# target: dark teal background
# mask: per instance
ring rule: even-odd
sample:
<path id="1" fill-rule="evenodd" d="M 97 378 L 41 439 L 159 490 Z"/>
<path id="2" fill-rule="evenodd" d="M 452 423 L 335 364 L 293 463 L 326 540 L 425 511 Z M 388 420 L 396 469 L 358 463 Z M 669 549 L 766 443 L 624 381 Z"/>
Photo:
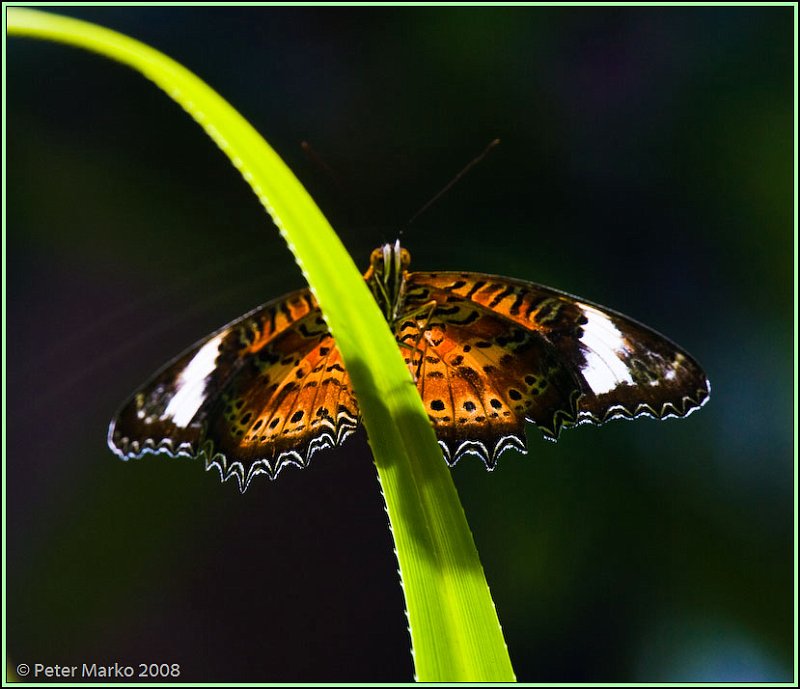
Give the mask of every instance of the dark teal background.
<path id="1" fill-rule="evenodd" d="M 477 543 L 520 681 L 790 681 L 793 667 L 793 129 L 793 9 L 788 7 L 662 8 L 119 8 L 63 9 L 143 40 L 182 62 L 229 99 L 274 146 L 315 197 L 360 265 L 495 136 L 503 144 L 402 235 L 417 269 L 480 270 L 550 284 L 627 313 L 679 341 L 705 366 L 713 387 L 710 404 L 686 420 L 621 422 L 569 431 L 554 445 L 530 431 L 528 456 L 506 454 L 492 475 L 471 457 L 452 471 Z M 104 59 L 63 46 L 14 37 L 7 43 L 7 641 L 10 663 L 180 663 L 186 681 L 408 681 L 413 674 L 400 585 L 376 477 L 364 434 L 315 458 L 308 471 L 287 470 L 277 482 L 257 481 L 244 497 L 193 462 L 155 458 L 123 464 L 105 448 L 106 427 L 119 404 L 161 364 L 204 335 L 254 306 L 302 285 L 300 272 L 250 190 L 198 126 L 142 76 Z M 306 157 L 300 142 L 308 140 L 325 165 Z"/>

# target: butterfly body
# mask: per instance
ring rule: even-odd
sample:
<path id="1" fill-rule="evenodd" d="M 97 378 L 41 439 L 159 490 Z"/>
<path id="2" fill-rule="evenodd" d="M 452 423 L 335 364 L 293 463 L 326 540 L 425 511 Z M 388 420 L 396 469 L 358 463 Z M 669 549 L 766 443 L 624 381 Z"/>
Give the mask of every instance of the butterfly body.
<path id="1" fill-rule="evenodd" d="M 502 453 L 513 448 L 525 453 L 525 422 L 532 421 L 548 439 L 556 439 L 564 427 L 586 422 L 599 424 L 614 418 L 685 416 L 706 403 L 711 388 L 700 366 L 684 351 L 659 334 L 625 316 L 570 295 L 533 283 L 477 273 L 409 272 L 410 254 L 396 242 L 374 250 L 365 279 L 393 331 L 420 393 L 447 462 L 454 465 L 464 454 L 477 454 L 491 470 Z M 200 342 L 165 366 L 126 403 L 109 428 L 109 447 L 124 459 L 155 453 L 205 457 L 207 466 L 217 466 L 224 481 L 234 475 L 243 490 L 258 473 L 274 477 L 287 464 L 306 466 L 316 451 L 342 443 L 359 425 L 359 410 L 344 364 L 311 292 L 303 289 L 255 309 Z"/>

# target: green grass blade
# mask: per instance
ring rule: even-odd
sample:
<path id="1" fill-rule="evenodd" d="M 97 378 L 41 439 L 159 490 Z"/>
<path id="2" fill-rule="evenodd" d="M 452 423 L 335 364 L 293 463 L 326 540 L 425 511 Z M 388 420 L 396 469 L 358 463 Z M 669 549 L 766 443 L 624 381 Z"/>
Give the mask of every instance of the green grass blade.
<path id="1" fill-rule="evenodd" d="M 374 454 L 395 541 L 408 612 L 417 678 L 423 681 L 514 681 L 513 671 L 488 587 L 460 502 L 418 394 L 392 334 L 354 263 L 312 199 L 279 157 L 245 119 L 207 85 L 175 61 L 136 40 L 94 24 L 28 9 L 7 8 L 7 33 L 62 42 L 99 53 L 138 70 L 172 97 L 203 127 L 249 183 L 287 241 L 320 304 L 350 374 Z"/>

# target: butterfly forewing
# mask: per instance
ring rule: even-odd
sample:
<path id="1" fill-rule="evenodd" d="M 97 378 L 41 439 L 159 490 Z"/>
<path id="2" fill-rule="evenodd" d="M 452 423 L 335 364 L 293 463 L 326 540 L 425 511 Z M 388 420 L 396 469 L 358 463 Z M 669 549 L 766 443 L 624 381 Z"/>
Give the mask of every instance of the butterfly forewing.
<path id="1" fill-rule="evenodd" d="M 304 465 L 315 450 L 343 440 L 356 426 L 358 413 L 337 348 L 329 336 L 316 302 L 308 290 L 301 290 L 257 308 L 198 343 L 165 366 L 124 405 L 109 428 L 109 446 L 124 459 L 160 452 L 188 456 L 205 456 L 208 466 L 217 466 L 224 480 L 234 475 L 243 489 L 256 473 L 276 474 L 286 461 Z M 298 416 L 299 409 L 311 411 Z"/>
<path id="2" fill-rule="evenodd" d="M 489 275 L 461 273 L 410 273 L 407 284 L 410 306 L 418 301 L 435 300 L 440 306 L 436 312 L 447 318 L 448 307 L 458 306 L 457 318 L 481 322 L 488 318 L 515 325 L 544 342 L 548 356 L 568 367 L 580 394 L 578 402 L 578 421 L 602 423 L 612 418 L 647 415 L 659 418 L 686 415 L 703 405 L 709 394 L 709 383 L 703 371 L 690 355 L 661 335 L 626 316 L 565 293 L 537 284 Z M 489 347 L 502 349 L 515 345 L 506 335 L 487 340 Z M 518 380 L 517 390 L 530 372 L 523 367 L 514 369 Z M 542 427 L 542 421 L 533 410 L 527 417 Z M 472 312 L 461 304 L 466 299 L 473 307 Z M 572 420 L 565 417 L 565 426 Z"/>

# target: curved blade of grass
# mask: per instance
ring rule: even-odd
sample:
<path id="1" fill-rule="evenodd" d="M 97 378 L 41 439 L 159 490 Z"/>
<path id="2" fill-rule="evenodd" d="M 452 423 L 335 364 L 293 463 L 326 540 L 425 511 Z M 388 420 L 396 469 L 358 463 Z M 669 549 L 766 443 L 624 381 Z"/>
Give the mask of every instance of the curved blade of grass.
<path id="1" fill-rule="evenodd" d="M 7 8 L 8 34 L 60 41 L 99 53 L 140 71 L 180 104 L 205 130 L 243 175 L 281 231 L 317 298 L 351 376 L 373 452 L 390 519 L 405 594 L 417 679 L 424 681 L 514 681 L 514 675 L 484 574 L 458 497 L 420 399 L 393 336 L 355 265 L 319 209 L 293 174 L 253 127 L 210 87 L 172 59 L 134 39 L 87 22 L 26 9 Z"/>

